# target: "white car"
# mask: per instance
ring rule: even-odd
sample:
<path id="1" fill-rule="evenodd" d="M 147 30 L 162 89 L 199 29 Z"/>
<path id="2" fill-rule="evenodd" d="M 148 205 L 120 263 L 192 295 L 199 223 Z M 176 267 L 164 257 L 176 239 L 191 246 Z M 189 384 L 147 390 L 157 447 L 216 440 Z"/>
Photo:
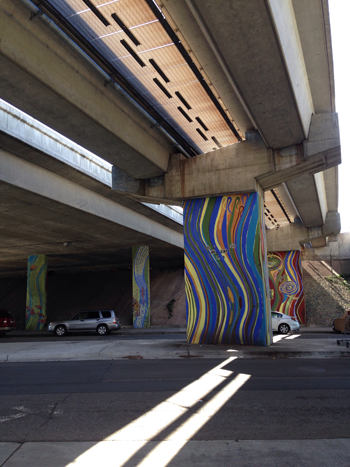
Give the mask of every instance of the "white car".
<path id="1" fill-rule="evenodd" d="M 271 312 L 272 322 L 272 329 L 273 331 L 277 331 L 282 334 L 287 334 L 291 331 L 297 331 L 300 329 L 300 325 L 297 319 L 295 318 L 279 312 Z"/>

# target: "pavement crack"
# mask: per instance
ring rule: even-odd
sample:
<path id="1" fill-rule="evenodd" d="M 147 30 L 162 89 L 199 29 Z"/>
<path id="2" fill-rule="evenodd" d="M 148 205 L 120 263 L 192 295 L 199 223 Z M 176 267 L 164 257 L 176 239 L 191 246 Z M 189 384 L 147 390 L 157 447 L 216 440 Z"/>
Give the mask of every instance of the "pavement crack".
<path id="1" fill-rule="evenodd" d="M 66 401 L 67 399 L 71 394 L 69 393 L 61 400 L 57 400 L 57 401 L 54 405 L 49 414 L 48 418 L 38 427 L 39 429 L 41 428 L 51 420 L 52 420 L 54 414 L 56 410 L 59 403 L 62 403 Z"/>
<path id="2" fill-rule="evenodd" d="M 108 365 L 108 369 L 107 367 L 106 369 L 100 380 L 100 382 L 103 382 L 106 375 L 107 374 L 114 363 L 114 361 L 113 361 Z"/>
<path id="3" fill-rule="evenodd" d="M 98 355 L 100 355 L 102 351 L 106 349 L 110 344 L 109 343 L 99 351 Z"/>

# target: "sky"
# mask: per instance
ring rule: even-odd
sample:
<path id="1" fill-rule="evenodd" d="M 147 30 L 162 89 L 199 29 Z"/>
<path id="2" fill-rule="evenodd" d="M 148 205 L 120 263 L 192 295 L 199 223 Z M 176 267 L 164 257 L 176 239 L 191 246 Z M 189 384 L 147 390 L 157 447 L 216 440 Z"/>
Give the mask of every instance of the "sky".
<path id="1" fill-rule="evenodd" d="M 335 80 L 336 107 L 339 117 L 342 158 L 342 163 L 339 167 L 339 210 L 341 218 L 342 232 L 350 232 L 350 50 L 350 29 L 349 25 L 350 11 L 350 0 L 329 0 L 334 68 Z"/>

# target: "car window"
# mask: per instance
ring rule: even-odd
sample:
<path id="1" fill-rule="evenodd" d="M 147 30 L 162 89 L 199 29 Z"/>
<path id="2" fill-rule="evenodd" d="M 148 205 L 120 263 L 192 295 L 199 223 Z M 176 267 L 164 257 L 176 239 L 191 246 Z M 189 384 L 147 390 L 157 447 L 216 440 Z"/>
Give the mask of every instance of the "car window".
<path id="1" fill-rule="evenodd" d="M 88 315 L 88 312 L 81 312 L 79 313 L 72 318 L 71 319 L 71 320 L 86 319 L 87 319 Z"/>
<path id="2" fill-rule="evenodd" d="M 271 314 L 272 318 L 276 318 L 277 317 L 277 313 L 271 312 Z"/>
<path id="3" fill-rule="evenodd" d="M 12 317 L 11 313 L 6 310 L 0 310 L 0 318 L 12 318 Z"/>
<path id="4" fill-rule="evenodd" d="M 88 313 L 88 319 L 96 319 L 100 318 L 99 312 L 97 311 L 92 311 Z"/>
<path id="5" fill-rule="evenodd" d="M 278 318 L 282 318 L 283 316 L 283 314 L 278 314 Z"/>
<path id="6" fill-rule="evenodd" d="M 111 312 L 109 311 L 101 311 L 102 317 L 105 318 L 110 318 L 111 316 Z"/>

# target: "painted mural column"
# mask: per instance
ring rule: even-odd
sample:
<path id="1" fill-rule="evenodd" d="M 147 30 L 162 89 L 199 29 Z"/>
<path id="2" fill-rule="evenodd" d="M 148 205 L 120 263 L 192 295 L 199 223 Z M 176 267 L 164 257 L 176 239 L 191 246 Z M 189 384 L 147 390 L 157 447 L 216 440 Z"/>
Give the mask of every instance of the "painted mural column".
<path id="1" fill-rule="evenodd" d="M 149 261 L 149 247 L 145 246 L 132 247 L 133 293 L 133 328 L 145 328 L 150 326 L 150 284 Z"/>
<path id="2" fill-rule="evenodd" d="M 269 252 L 268 256 L 269 278 L 270 288 L 271 310 L 280 312 L 296 318 L 301 323 L 306 325 L 305 297 L 304 299 L 301 263 L 301 252 L 295 251 Z"/>
<path id="3" fill-rule="evenodd" d="M 266 241 L 262 197 L 257 193 L 244 193 L 244 194 L 185 200 L 184 206 L 185 273 L 187 312 L 187 338 L 190 343 L 207 343 L 252 345 L 269 346 L 272 340 L 272 331 L 271 327 L 268 273 L 266 251 Z"/>
<path id="4" fill-rule="evenodd" d="M 48 257 L 45 255 L 32 255 L 28 257 L 27 280 L 26 307 L 26 330 L 42 330 L 46 320 L 47 282 Z"/>

